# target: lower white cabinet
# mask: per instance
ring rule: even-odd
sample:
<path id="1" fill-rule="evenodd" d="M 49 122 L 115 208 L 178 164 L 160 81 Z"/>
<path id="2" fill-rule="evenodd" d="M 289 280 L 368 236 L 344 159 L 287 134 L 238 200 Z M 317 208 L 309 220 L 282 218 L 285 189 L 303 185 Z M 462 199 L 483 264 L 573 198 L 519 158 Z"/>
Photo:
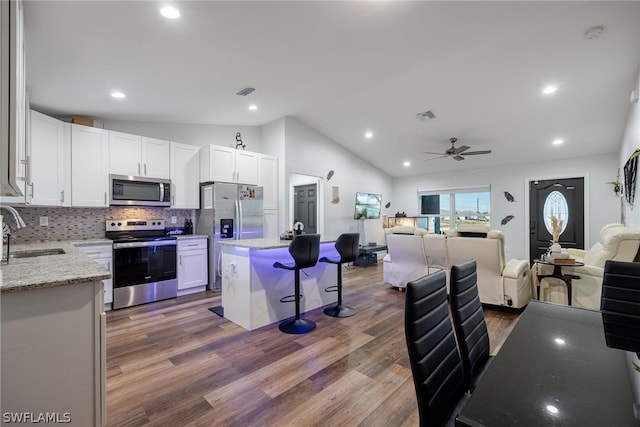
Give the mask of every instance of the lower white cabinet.
<path id="1" fill-rule="evenodd" d="M 112 255 L 112 244 L 101 244 L 97 245 L 78 245 L 77 248 L 113 274 Z M 113 290 L 112 279 L 102 280 L 104 287 L 104 302 L 106 310 L 110 310 L 113 299 Z"/>
<path id="2" fill-rule="evenodd" d="M 207 238 L 182 238 L 178 240 L 177 254 L 178 258 L 178 267 L 177 271 L 178 287 L 178 294 L 182 295 L 190 293 L 187 289 L 193 292 L 204 290 L 208 282 Z"/>

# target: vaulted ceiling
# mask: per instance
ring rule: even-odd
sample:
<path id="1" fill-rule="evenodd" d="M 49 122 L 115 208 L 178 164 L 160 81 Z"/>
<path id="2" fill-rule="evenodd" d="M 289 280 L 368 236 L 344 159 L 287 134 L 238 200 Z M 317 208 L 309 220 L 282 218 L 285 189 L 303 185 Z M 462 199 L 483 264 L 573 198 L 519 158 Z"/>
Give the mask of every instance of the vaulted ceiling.
<path id="1" fill-rule="evenodd" d="M 394 177 L 434 172 L 493 167 L 507 163 L 518 163 L 617 152 L 640 64 L 640 2 L 556 2 L 314 1 L 192 1 L 174 1 L 182 16 L 170 21 L 158 12 L 164 3 L 152 1 L 25 1 L 27 84 L 32 107 L 50 114 L 77 114 L 113 120 L 261 126 L 284 116 L 292 115 Z M 474 150 L 492 150 L 492 154 L 468 157 L 462 162 L 423 153 L 448 150 L 450 136 Z M 245 97 L 235 95 L 246 84 L 257 89 Z M 431 110 L 434 118 L 420 121 L 416 114 Z M 114 99 L 109 95 L 114 90 L 124 91 L 126 99 Z M 541 93 L 548 84 L 558 87 L 552 96 Z M 593 27 L 603 28 L 594 38 L 584 36 Z M 551 144 L 556 137 L 565 140 L 561 146 Z"/>

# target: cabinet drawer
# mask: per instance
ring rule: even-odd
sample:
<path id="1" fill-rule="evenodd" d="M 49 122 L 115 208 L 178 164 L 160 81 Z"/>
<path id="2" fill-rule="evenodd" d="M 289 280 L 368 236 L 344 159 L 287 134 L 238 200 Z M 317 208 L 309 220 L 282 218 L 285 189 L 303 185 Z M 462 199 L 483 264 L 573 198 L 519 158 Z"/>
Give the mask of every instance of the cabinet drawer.
<path id="1" fill-rule="evenodd" d="M 100 258 L 112 258 L 112 245 L 87 245 L 81 244 L 76 246 L 79 250 L 93 259 Z"/>
<path id="2" fill-rule="evenodd" d="M 207 239 L 178 239 L 178 251 L 192 250 L 201 249 L 207 249 Z"/>

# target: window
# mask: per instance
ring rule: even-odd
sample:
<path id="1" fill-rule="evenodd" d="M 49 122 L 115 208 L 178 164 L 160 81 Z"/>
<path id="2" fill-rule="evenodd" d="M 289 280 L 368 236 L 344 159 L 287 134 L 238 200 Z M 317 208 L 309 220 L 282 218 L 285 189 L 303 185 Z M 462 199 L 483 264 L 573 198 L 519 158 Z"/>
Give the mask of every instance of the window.
<path id="1" fill-rule="evenodd" d="M 490 224 L 490 187 L 475 187 L 436 191 L 418 191 L 419 203 L 422 215 L 427 215 L 427 229 L 436 234 L 443 233 L 450 229 L 458 228 L 462 224 Z"/>

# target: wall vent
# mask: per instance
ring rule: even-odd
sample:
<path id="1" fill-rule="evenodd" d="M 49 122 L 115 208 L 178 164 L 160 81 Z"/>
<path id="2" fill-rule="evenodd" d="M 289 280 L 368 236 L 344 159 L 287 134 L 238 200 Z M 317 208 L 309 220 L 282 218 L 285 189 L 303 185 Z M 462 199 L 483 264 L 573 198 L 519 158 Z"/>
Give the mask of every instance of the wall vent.
<path id="1" fill-rule="evenodd" d="M 246 86 L 242 88 L 235 94 L 241 96 L 246 96 L 256 90 L 255 89 L 255 88 L 247 86 Z"/>
<path id="2" fill-rule="evenodd" d="M 430 110 L 428 111 L 427 111 L 416 114 L 416 116 L 418 119 L 423 121 L 426 120 L 434 119 L 435 117 L 434 113 Z"/>

